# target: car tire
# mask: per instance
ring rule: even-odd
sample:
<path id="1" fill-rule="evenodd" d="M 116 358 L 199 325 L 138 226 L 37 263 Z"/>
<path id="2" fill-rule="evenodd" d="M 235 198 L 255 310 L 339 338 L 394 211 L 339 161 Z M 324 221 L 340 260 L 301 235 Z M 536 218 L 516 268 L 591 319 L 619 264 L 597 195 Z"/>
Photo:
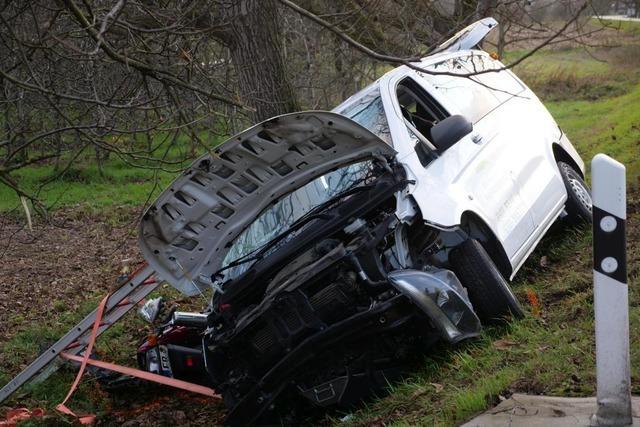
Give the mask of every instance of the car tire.
<path id="1" fill-rule="evenodd" d="M 565 206 L 569 221 L 576 223 L 587 222 L 592 222 L 592 202 L 590 190 L 578 172 L 571 166 L 564 162 L 557 162 L 567 193 L 567 200 Z"/>
<path id="2" fill-rule="evenodd" d="M 454 271 L 468 292 L 470 300 L 482 323 L 494 323 L 502 321 L 509 317 L 520 318 L 524 317 L 524 311 L 512 291 L 510 287 L 482 245 L 477 240 L 470 238 L 452 250 L 449 259 Z"/>

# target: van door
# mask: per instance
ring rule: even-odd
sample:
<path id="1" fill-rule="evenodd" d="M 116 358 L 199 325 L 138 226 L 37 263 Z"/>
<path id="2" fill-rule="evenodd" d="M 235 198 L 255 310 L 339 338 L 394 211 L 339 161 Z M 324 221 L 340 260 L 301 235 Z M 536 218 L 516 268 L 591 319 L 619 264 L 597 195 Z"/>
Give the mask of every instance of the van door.
<path id="1" fill-rule="evenodd" d="M 445 75 L 431 75 L 424 73 L 416 73 L 424 78 L 407 76 L 397 84 L 399 94 L 409 82 L 422 88 L 421 96 L 431 98 L 431 103 L 435 102 L 435 97 L 429 97 L 429 92 L 437 94 L 438 99 L 443 100 L 442 108 L 450 114 L 461 114 L 474 123 L 474 131 L 427 165 L 421 173 L 421 191 L 425 191 L 426 200 L 414 195 L 423 213 L 436 209 L 447 209 L 446 198 L 473 204 L 475 212 L 482 216 L 500 240 L 509 258 L 513 257 L 534 230 L 533 219 L 526 209 L 515 181 L 511 161 L 515 153 L 509 147 L 505 147 L 492 113 L 499 104 L 499 100 L 481 85 L 467 78 Z M 455 57 L 438 64 L 435 71 L 451 71 L 461 74 L 467 74 L 462 59 Z M 401 110 L 407 106 L 399 105 Z"/>
<path id="2" fill-rule="evenodd" d="M 509 146 L 511 151 L 515 151 L 519 155 L 512 157 L 512 166 L 515 180 L 527 210 L 532 214 L 536 227 L 545 228 L 555 219 L 565 200 L 565 191 L 564 186 L 549 148 L 554 141 L 554 137 L 559 133 L 557 126 L 544 107 L 533 93 L 509 71 L 503 70 L 474 76 L 483 84 L 500 100 L 500 106 L 493 114 L 504 140 L 504 144 Z M 469 56 L 468 62 L 470 71 L 503 68 L 502 64 L 482 51 Z"/>

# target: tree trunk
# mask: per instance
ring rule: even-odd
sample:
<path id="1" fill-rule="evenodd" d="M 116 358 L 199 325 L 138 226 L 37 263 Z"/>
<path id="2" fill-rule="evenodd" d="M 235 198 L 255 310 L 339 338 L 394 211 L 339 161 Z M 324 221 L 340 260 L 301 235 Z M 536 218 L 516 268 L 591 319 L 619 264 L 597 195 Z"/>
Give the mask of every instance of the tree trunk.
<path id="1" fill-rule="evenodd" d="M 7 141 L 11 141 L 11 122 L 9 102 L 9 97 L 7 94 L 8 89 L 6 88 L 6 84 L 4 79 L 0 79 L 1 84 L 2 83 L 1 90 L 3 110 L 4 137 Z M 6 157 L 7 161 L 12 149 L 12 145 L 7 143 L 6 148 Z"/>
<path id="2" fill-rule="evenodd" d="M 280 29 L 280 17 L 276 0 L 228 0 L 224 2 L 223 13 L 229 26 L 223 41 L 229 47 L 233 65 L 238 77 L 240 90 L 244 103 L 254 109 L 250 114 L 252 121 L 258 122 L 277 115 L 297 110 L 298 105 L 286 73 L 283 51 L 284 47 Z"/>
<path id="3" fill-rule="evenodd" d="M 506 41 L 507 25 L 506 21 L 497 26 L 499 31 L 498 35 L 497 50 L 497 54 L 500 59 L 502 59 L 504 55 L 505 45 Z"/>

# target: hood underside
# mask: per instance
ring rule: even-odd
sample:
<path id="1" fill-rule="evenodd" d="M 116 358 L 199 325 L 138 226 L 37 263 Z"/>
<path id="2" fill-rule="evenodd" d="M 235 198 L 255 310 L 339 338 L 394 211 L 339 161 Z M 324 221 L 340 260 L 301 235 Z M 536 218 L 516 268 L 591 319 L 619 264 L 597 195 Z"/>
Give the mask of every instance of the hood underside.
<path id="1" fill-rule="evenodd" d="M 270 119 L 238 134 L 216 148 L 213 153 L 203 155 L 169 186 L 147 210 L 140 225 L 139 246 L 144 257 L 162 278 L 186 295 L 193 295 L 208 284 L 211 274 L 218 270 L 232 242 L 266 207 L 283 196 L 330 171 L 357 161 L 382 156 L 391 159 L 395 154 L 394 150 L 373 134 L 348 118 L 334 113 L 319 111 L 312 111 L 284 115 Z"/>

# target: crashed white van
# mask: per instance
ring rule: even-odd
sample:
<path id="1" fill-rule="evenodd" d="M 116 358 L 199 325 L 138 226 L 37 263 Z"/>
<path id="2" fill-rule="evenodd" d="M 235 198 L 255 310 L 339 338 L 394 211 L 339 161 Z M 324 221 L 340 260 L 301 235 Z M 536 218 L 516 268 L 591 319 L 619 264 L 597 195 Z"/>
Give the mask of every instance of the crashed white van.
<path id="1" fill-rule="evenodd" d="M 438 338 L 452 343 L 477 335 L 482 323 L 524 314 L 506 280 L 513 277 L 554 221 L 562 215 L 574 220 L 590 220 L 591 199 L 583 178 L 584 165 L 574 148 L 537 97 L 510 71 L 484 72 L 504 67 L 477 46 L 497 23 L 489 17 L 466 28 L 431 55 L 414 64 L 425 72 L 402 66 L 390 72 L 331 111 L 308 111 L 272 118 L 237 135 L 199 159 L 163 193 L 143 216 L 139 243 L 147 260 L 165 280 L 190 295 L 211 287 L 215 290 L 202 325 L 202 353 L 208 378 L 230 409 L 229 424 L 247 425 L 292 412 L 293 401 L 303 401 L 317 406 L 350 405 L 383 388 L 402 371 L 403 361 Z"/>

